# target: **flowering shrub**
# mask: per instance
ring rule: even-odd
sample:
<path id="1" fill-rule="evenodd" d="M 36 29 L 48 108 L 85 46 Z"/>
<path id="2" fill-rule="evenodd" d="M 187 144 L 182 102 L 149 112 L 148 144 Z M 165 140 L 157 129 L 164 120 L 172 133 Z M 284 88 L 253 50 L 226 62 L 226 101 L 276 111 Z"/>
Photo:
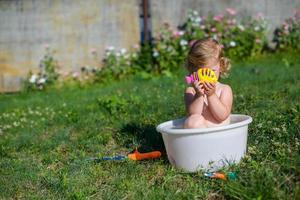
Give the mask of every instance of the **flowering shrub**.
<path id="1" fill-rule="evenodd" d="M 124 77 L 129 74 L 133 73 L 132 63 L 133 63 L 137 56 L 136 52 L 131 53 L 126 50 L 125 48 L 121 48 L 120 50 L 116 50 L 113 46 L 107 48 L 105 53 L 105 57 L 103 60 L 103 64 L 102 68 L 96 71 L 96 79 L 97 81 L 101 81 L 101 79 L 120 79 Z"/>
<path id="2" fill-rule="evenodd" d="M 80 87 L 87 84 L 93 84 L 95 75 L 96 75 L 100 68 L 98 65 L 99 64 L 99 60 L 96 48 L 91 48 L 90 52 L 93 57 L 94 61 L 94 64 L 90 65 L 85 65 L 80 68 L 80 70 L 76 69 L 71 71 L 60 71 L 59 74 L 60 75 L 58 83 L 63 86 L 67 86 L 65 85 L 72 86 L 78 86 Z"/>
<path id="3" fill-rule="evenodd" d="M 267 23 L 261 14 L 259 14 L 253 17 L 246 17 L 239 21 L 236 18 L 236 12 L 234 9 L 228 8 L 225 14 L 216 15 L 214 16 L 210 15 L 206 17 L 201 17 L 197 11 L 191 11 L 188 15 L 186 22 L 177 29 L 171 28 L 169 24 L 165 23 L 160 32 L 158 32 L 153 40 L 152 53 L 154 64 L 152 68 L 152 71 L 169 75 L 169 73 L 183 65 L 188 50 L 195 40 L 207 37 L 211 37 L 219 41 L 224 47 L 226 56 L 235 59 L 243 59 L 261 54 L 267 43 L 266 31 L 267 29 Z"/>
<path id="4" fill-rule="evenodd" d="M 186 22 L 181 28 L 187 30 L 186 39 L 192 44 L 194 39 L 197 39 L 205 37 L 211 37 L 217 40 L 222 44 L 225 49 L 225 54 L 231 58 L 235 58 L 239 59 L 254 56 L 260 54 L 267 42 L 266 34 L 267 24 L 262 15 L 258 14 L 257 16 L 251 17 L 246 17 L 239 21 L 236 18 L 236 12 L 234 9 L 228 8 L 225 14 L 216 15 L 214 16 L 210 15 L 207 17 L 200 17 L 199 13 L 195 11 L 189 13 L 188 18 Z"/>
<path id="5" fill-rule="evenodd" d="M 286 19 L 280 27 L 275 30 L 274 35 L 273 41 L 276 43 L 276 48 L 279 49 L 289 49 L 300 50 L 300 10 L 299 10 L 295 12 L 293 17 Z"/>
<path id="6" fill-rule="evenodd" d="M 168 74 L 174 69 L 178 69 L 182 64 L 187 52 L 188 48 L 188 41 L 184 37 L 185 31 L 180 30 L 172 29 L 168 23 L 165 23 L 163 29 L 157 35 L 154 39 L 153 44 L 152 54 L 155 65 L 154 71 L 159 73 Z"/>
<path id="7" fill-rule="evenodd" d="M 48 85 L 54 84 L 55 82 L 58 78 L 58 74 L 56 71 L 58 67 L 58 65 L 57 61 L 53 58 L 54 51 L 51 50 L 47 44 L 45 48 L 46 49 L 46 53 L 40 62 L 39 67 L 39 71 L 38 73 L 34 73 L 30 71 L 28 77 L 25 81 L 25 88 L 28 90 L 34 90 L 38 89 L 41 90 L 45 88 L 47 84 Z"/>
<path id="8" fill-rule="evenodd" d="M 57 81 L 56 87 L 73 86 L 79 87 L 83 87 L 84 85 L 88 85 L 93 84 L 93 77 L 94 77 L 96 73 L 98 68 L 86 65 L 85 65 L 79 70 L 75 70 L 67 72 L 66 71 L 60 72 L 59 81 Z"/>

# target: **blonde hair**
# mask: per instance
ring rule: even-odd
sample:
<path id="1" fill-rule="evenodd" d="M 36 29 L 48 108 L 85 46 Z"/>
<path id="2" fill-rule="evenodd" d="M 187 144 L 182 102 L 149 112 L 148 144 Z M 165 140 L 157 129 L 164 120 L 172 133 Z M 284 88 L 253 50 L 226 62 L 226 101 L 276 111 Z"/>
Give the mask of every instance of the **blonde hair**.
<path id="1" fill-rule="evenodd" d="M 185 65 L 186 68 L 189 72 L 190 73 L 194 72 L 198 70 L 200 66 L 204 66 L 214 59 L 216 64 L 220 61 L 220 74 L 223 78 L 228 76 L 228 72 L 231 66 L 230 64 L 230 60 L 224 56 L 223 48 L 222 47 L 217 40 L 210 38 L 206 38 L 195 41 L 190 50 L 187 57 Z"/>

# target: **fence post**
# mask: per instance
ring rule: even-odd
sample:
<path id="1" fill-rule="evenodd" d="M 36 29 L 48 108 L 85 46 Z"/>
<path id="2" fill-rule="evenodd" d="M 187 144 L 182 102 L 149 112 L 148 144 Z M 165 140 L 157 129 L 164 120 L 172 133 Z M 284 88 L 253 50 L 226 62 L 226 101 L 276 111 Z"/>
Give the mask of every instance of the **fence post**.
<path id="1" fill-rule="evenodd" d="M 150 18 L 151 16 L 149 6 L 149 1 L 147 0 L 142 0 L 141 5 L 141 13 L 140 18 L 143 18 L 140 20 L 141 34 L 141 43 L 143 44 L 147 44 L 151 43 L 151 29 Z"/>

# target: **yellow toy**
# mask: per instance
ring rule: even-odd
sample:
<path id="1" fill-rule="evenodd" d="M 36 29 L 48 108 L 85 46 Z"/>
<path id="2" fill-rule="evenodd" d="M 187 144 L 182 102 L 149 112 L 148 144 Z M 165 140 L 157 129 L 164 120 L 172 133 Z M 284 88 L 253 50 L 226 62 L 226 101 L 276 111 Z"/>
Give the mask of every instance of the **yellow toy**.
<path id="1" fill-rule="evenodd" d="M 217 78 L 213 70 L 212 70 L 208 68 L 201 68 L 196 72 L 192 73 L 191 75 L 185 77 L 185 80 L 187 84 L 191 84 L 193 81 L 197 80 L 203 83 L 204 82 L 215 83 L 217 82 Z"/>

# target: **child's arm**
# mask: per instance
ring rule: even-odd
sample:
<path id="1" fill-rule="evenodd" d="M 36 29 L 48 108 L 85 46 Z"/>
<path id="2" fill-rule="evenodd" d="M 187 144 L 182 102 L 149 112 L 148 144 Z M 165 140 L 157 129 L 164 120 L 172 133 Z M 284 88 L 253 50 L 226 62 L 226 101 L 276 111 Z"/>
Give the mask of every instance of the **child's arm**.
<path id="1" fill-rule="evenodd" d="M 218 97 L 215 93 L 210 94 L 212 95 L 207 96 L 209 108 L 214 118 L 220 122 L 225 121 L 223 120 L 227 119 L 231 112 L 233 97 L 232 91 L 230 87 L 226 85 L 226 87 L 225 85 L 221 94 L 220 99 Z"/>
<path id="2" fill-rule="evenodd" d="M 185 92 L 184 96 L 186 111 L 187 115 L 198 114 L 202 114 L 204 99 L 203 95 L 199 95 L 192 91 L 194 89 L 192 88 L 187 88 Z"/>
<path id="3" fill-rule="evenodd" d="M 196 93 L 193 87 L 189 87 L 185 90 L 184 97 L 184 98 L 186 110 L 187 115 L 198 114 L 202 114 L 203 107 L 204 101 L 204 97 L 202 94 Z"/>

